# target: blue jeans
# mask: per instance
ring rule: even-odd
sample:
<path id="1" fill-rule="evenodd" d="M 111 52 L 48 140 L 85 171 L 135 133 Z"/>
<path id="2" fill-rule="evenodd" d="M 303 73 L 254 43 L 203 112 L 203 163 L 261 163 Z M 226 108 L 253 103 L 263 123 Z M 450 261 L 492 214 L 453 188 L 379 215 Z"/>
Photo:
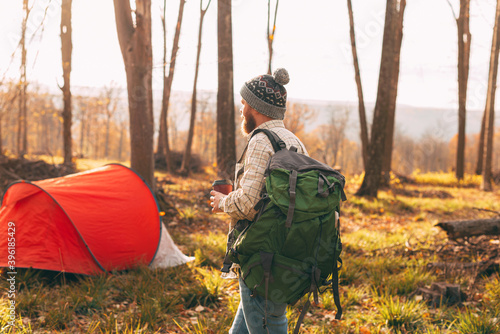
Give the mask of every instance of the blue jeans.
<path id="1" fill-rule="evenodd" d="M 264 310 L 266 301 L 263 297 L 259 296 L 251 297 L 251 291 L 241 278 L 239 280 L 241 301 L 238 308 L 231 328 L 229 332 L 231 334 L 287 334 L 287 325 L 286 310 L 287 304 L 280 304 L 274 303 L 270 300 L 267 301 L 267 329 L 263 329 L 263 321 L 265 314 Z"/>

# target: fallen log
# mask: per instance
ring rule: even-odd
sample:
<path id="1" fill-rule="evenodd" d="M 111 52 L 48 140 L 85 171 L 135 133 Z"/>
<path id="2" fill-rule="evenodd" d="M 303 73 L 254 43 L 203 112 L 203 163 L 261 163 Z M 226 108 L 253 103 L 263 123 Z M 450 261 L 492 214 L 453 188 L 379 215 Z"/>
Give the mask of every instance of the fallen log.
<path id="1" fill-rule="evenodd" d="M 440 262 L 436 263 L 427 263 L 427 270 L 441 270 L 445 272 L 445 273 L 458 275 L 459 274 L 465 274 L 466 270 L 472 273 L 477 277 L 484 275 L 490 275 L 490 274 L 498 271 L 500 259 L 492 259 L 492 260 L 476 262 L 477 263 L 444 263 Z"/>
<path id="2" fill-rule="evenodd" d="M 433 268 L 444 270 L 449 270 L 451 271 L 456 270 L 460 270 L 475 269 L 485 265 L 489 263 L 488 261 L 480 261 L 482 262 L 470 263 L 448 263 L 444 262 L 430 263 L 427 264 L 427 269 L 435 269 Z"/>
<path id="3" fill-rule="evenodd" d="M 454 239 L 473 236 L 486 235 L 500 235 L 500 217 L 496 217 L 489 219 L 481 219 L 458 221 L 453 221 L 441 222 L 436 225 L 445 231 L 450 239 Z"/>
<path id="4" fill-rule="evenodd" d="M 450 306 L 455 304 L 459 304 L 467 299 L 467 295 L 460 289 L 460 285 L 456 284 L 450 284 L 443 282 L 432 283 L 432 284 L 430 289 L 426 288 L 420 288 L 411 294 L 411 296 L 415 295 L 422 295 L 423 300 L 427 302 L 429 306 L 436 308 L 444 304 Z"/>

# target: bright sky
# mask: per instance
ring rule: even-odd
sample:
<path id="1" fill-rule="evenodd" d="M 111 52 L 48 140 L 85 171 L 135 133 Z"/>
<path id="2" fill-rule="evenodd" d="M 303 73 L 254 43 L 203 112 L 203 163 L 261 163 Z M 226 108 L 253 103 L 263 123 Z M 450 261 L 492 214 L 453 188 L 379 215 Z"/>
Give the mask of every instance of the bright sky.
<path id="1" fill-rule="evenodd" d="M 292 79 L 287 86 L 289 98 L 340 101 L 358 101 L 350 47 L 348 14 L 346 1 L 315 0 L 285 0 L 279 4 L 274 50 L 273 68 L 286 67 Z M 451 8 L 446 0 L 409 0 L 405 11 L 398 103 L 419 106 L 456 108 L 457 104 L 457 31 Z M 72 86 L 102 86 L 114 81 L 125 87 L 125 72 L 117 38 L 112 0 L 73 0 L 73 59 Z M 233 36 L 235 88 L 236 93 L 244 81 L 266 72 L 268 55 L 266 38 L 267 0 L 233 0 Z M 41 19 L 48 4 L 45 28 L 41 42 L 38 34 L 31 43 L 28 52 L 28 80 L 37 80 L 55 90 L 62 81 L 59 29 L 61 0 L 36 0 L 28 26 L 28 37 L 32 35 Z M 383 0 L 353 0 L 359 59 L 366 103 L 375 102 L 380 61 L 385 5 Z M 471 17 L 472 47 L 468 98 L 469 108 L 482 110 L 484 106 L 495 5 L 495 0 L 471 0 Z M 173 85 L 174 90 L 191 91 L 193 82 L 199 17 L 199 1 L 187 0 L 180 40 L 180 48 Z M 217 27 L 216 22 L 217 0 L 213 0 L 205 18 L 200 72 L 198 88 L 216 91 L 217 87 Z M 6 71 L 19 40 L 22 14 L 22 1 L 4 1 L 0 5 L 0 75 Z M 152 0 L 154 64 L 154 88 L 161 89 L 162 34 L 160 18 L 163 0 Z M 179 0 L 167 0 L 168 53 L 170 53 L 177 16 Z M 9 69 L 8 76 L 18 77 L 19 53 Z M 458 0 L 450 0 L 458 13 Z"/>

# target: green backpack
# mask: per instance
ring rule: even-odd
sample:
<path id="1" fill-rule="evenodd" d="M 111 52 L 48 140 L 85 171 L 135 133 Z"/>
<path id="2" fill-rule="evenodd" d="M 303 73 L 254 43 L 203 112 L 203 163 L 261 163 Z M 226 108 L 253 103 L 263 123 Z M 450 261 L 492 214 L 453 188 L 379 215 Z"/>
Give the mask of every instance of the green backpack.
<path id="1" fill-rule="evenodd" d="M 265 172 L 266 180 L 261 199 L 256 206 L 257 214 L 253 221 L 239 221 L 229 242 L 225 263 L 231 261 L 240 265 L 242 279 L 253 292 L 276 303 L 294 304 L 303 296 L 309 292 L 308 300 L 304 306 L 296 327 L 297 332 L 309 305 L 309 299 L 311 292 L 317 304 L 319 287 L 332 284 L 334 299 L 337 309 L 336 318 L 340 320 L 342 313 L 338 290 L 338 263 L 342 263 L 340 256 L 342 249 L 339 220 L 341 201 L 346 199 L 344 191 L 345 179 L 339 172 L 320 162 L 298 152 L 294 146 L 287 150 L 285 144 L 273 131 L 258 128 L 252 135 L 262 132 L 267 135 L 273 146 L 275 153 L 270 158 Z"/>

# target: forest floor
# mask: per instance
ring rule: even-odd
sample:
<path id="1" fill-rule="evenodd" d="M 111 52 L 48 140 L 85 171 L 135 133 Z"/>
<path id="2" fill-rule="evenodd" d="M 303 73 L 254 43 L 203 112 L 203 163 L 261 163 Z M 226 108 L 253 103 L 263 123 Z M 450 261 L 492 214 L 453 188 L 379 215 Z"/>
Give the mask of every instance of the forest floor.
<path id="1" fill-rule="evenodd" d="M 492 192 L 478 191 L 479 178 L 470 176 L 458 184 L 451 174 L 416 174 L 411 181 L 394 178 L 390 189 L 381 191 L 377 200 L 356 197 L 353 193 L 360 185 L 361 176 L 347 176 L 347 198 L 342 213 L 343 267 L 340 273 L 340 292 L 344 313 L 342 321 L 334 320 L 335 308 L 330 291 L 321 295 L 319 304 L 311 307 L 302 326 L 302 333 L 464 333 L 500 333 L 500 242 L 499 237 L 477 237 L 466 240 L 449 240 L 444 232 L 435 226 L 438 222 L 477 218 L 489 218 L 500 215 L 500 186 Z M 128 271 L 92 276 L 53 274 L 35 270 L 19 271 L 17 276 L 16 315 L 16 328 L 6 327 L 9 332 L 25 333 L 227 333 L 239 303 L 238 281 L 221 279 L 219 270 L 225 250 L 225 240 L 228 229 L 227 215 L 210 213 L 209 194 L 214 175 L 209 171 L 187 178 L 158 173 L 159 188 L 163 190 L 162 202 L 163 219 L 171 236 L 184 253 L 197 258 L 193 262 L 173 268 L 152 270 L 146 267 Z M 458 285 L 463 294 L 461 302 L 453 303 L 445 299 L 428 301 L 425 291 L 438 282 Z M 7 325 L 9 312 L 7 292 L 8 288 L 6 270 L 1 274 L 0 329 Z M 288 309 L 289 331 L 293 331 L 303 300 Z"/>

